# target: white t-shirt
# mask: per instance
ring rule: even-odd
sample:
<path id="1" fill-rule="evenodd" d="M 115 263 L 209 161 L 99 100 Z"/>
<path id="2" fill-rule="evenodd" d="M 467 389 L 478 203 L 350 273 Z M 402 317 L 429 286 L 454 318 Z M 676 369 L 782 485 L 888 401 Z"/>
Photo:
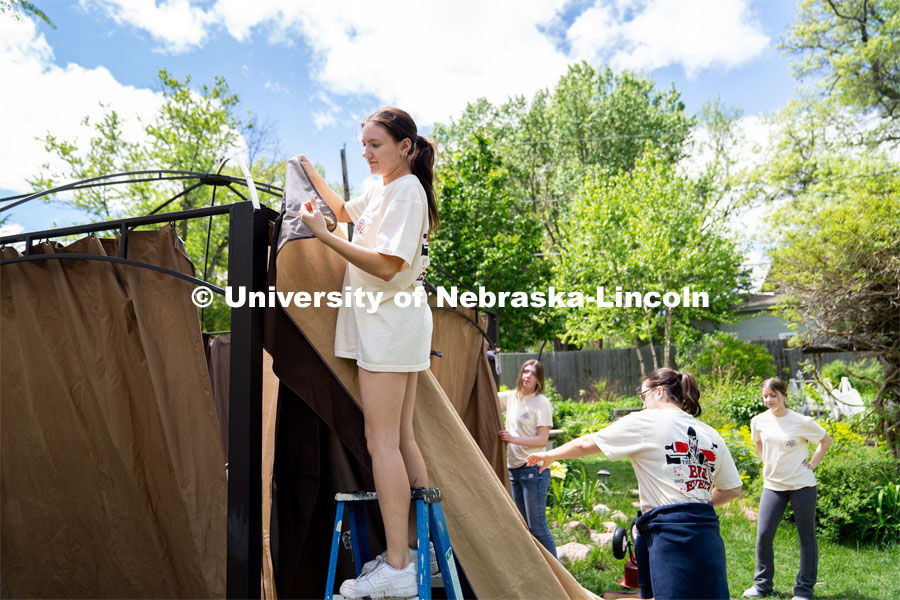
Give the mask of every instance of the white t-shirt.
<path id="1" fill-rule="evenodd" d="M 770 409 L 752 418 L 750 426 L 751 438 L 754 442 L 762 441 L 763 486 L 774 491 L 785 491 L 815 486 L 816 480 L 812 470 L 802 464 L 809 456 L 808 444 L 817 445 L 826 434 L 825 430 L 813 419 L 788 409 L 785 415 L 777 418 Z"/>
<path id="2" fill-rule="evenodd" d="M 516 390 L 498 393 L 501 410 L 506 410 L 506 428 L 513 436 L 532 437 L 537 435 L 539 426 L 547 426 L 552 427 L 552 407 L 550 401 L 542 394 L 532 394 L 519 398 Z M 544 446 L 529 447 L 518 444 L 508 443 L 507 448 L 507 462 L 508 468 L 518 468 L 524 465 L 529 454 L 544 451 Z"/>
<path id="3" fill-rule="evenodd" d="M 713 487 L 725 490 L 741 487 L 741 480 L 730 453 L 722 438 L 714 429 L 685 412 L 665 409 L 647 409 L 625 416 L 591 436 L 604 455 L 613 460 L 625 456 L 630 457 L 638 482 L 641 510 L 645 512 L 660 506 L 692 502 L 707 503 L 712 501 L 711 491 Z"/>
<path id="4" fill-rule="evenodd" d="M 422 286 L 428 266 L 428 205 L 425 191 L 415 174 L 399 177 L 387 185 L 378 185 L 345 204 L 346 211 L 355 224 L 353 243 L 387 255 L 398 256 L 404 260 L 402 268 L 391 280 L 385 281 L 348 263 L 343 284 L 343 291 L 361 289 L 372 294 L 383 293 L 381 301 L 374 313 L 367 299 L 363 305 L 354 302 L 353 307 L 339 307 L 335 337 L 335 355 L 356 360 L 359 367 L 378 372 L 413 372 L 427 369 L 430 365 L 432 318 Z M 403 308 L 393 301 L 399 292 L 420 295 L 420 307 L 413 302 Z"/>

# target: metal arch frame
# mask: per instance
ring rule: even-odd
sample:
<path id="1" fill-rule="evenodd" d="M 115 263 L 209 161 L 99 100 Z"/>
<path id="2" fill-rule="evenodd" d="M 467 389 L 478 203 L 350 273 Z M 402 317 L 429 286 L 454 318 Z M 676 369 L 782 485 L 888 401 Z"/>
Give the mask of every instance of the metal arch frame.
<path id="1" fill-rule="evenodd" d="M 0 212 L 55 192 L 101 186 L 152 181 L 200 179 L 190 190 L 203 185 L 228 187 L 244 201 L 235 203 L 176 212 L 153 214 L 188 191 L 183 191 L 146 216 L 0 237 L 0 245 L 25 242 L 25 255 L 0 261 L 0 265 L 22 262 L 49 260 L 96 260 L 157 271 L 224 293 L 219 287 L 177 271 L 127 258 L 128 234 L 133 227 L 229 214 L 229 248 L 228 285 L 259 291 L 265 290 L 269 224 L 278 214 L 264 205 L 257 209 L 232 185 L 248 186 L 247 180 L 213 173 L 152 170 L 120 173 L 83 180 L 36 193 L 2 198 L 0 202 L 13 201 L 0 208 Z M 261 593 L 262 535 L 262 341 L 263 308 L 244 306 L 231 308 L 231 334 L 229 416 L 229 440 L 227 462 L 227 541 L 226 594 L 227 598 L 259 598 Z M 32 254 L 33 241 L 82 234 L 93 234 L 100 231 L 118 231 L 121 237 L 119 257 L 87 254 Z M 264 184 L 256 187 L 275 197 L 281 197 L 281 188 Z"/>
<path id="2" fill-rule="evenodd" d="M 156 169 L 114 173 L 81 180 L 65 184 L 46 190 L 0 198 L 0 202 L 11 202 L 0 208 L 0 213 L 35 199 L 66 191 L 126 184 L 162 181 L 191 180 L 195 179 L 199 180 L 198 184 L 180 192 L 167 202 L 172 201 L 191 190 L 202 185 L 222 186 L 227 187 L 244 200 L 247 198 L 233 188 L 231 184 L 247 186 L 247 179 L 214 173 L 182 170 Z M 282 188 L 275 186 L 253 182 L 256 188 L 273 196 L 280 197 L 283 192 Z M 157 207 L 151 214 L 155 213 L 161 207 Z M 219 165 L 218 170 L 224 165 L 224 161 Z"/>

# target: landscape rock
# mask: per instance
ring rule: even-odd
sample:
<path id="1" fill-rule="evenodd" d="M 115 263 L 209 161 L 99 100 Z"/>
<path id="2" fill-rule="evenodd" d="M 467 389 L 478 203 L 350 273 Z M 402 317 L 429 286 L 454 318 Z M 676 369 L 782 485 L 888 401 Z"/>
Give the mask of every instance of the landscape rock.
<path id="1" fill-rule="evenodd" d="M 591 532 L 591 538 L 594 544 L 599 545 L 606 545 L 611 544 L 614 533 L 608 533 Z"/>
<path id="2" fill-rule="evenodd" d="M 584 544 L 573 542 L 557 547 L 557 555 L 560 560 L 566 562 L 573 562 L 586 559 L 590 552 L 590 547 Z"/>
<path id="3" fill-rule="evenodd" d="M 621 511 L 617 510 L 610 514 L 611 519 L 615 520 L 616 521 L 626 521 L 628 520 L 628 516 L 624 513 Z"/>
<path id="4" fill-rule="evenodd" d="M 597 504 L 592 509 L 594 513 L 606 514 L 611 512 L 611 509 L 607 506 L 603 504 Z"/>
<path id="5" fill-rule="evenodd" d="M 744 508 L 744 515 L 747 520 L 751 522 L 756 522 L 758 518 L 758 514 L 754 510 L 750 508 Z"/>
<path id="6" fill-rule="evenodd" d="M 613 533 L 618 526 L 617 523 L 616 523 L 612 521 L 608 521 L 601 524 L 604 528 L 606 533 Z"/>
<path id="7" fill-rule="evenodd" d="M 579 521 L 576 520 L 568 522 L 565 527 L 567 531 L 573 532 L 580 532 L 586 535 L 590 535 L 591 530 L 587 525 Z"/>

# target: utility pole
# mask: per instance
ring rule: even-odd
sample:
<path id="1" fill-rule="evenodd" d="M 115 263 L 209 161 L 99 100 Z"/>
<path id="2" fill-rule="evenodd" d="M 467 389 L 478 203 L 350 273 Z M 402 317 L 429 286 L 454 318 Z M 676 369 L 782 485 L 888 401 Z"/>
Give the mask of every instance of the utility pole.
<path id="1" fill-rule="evenodd" d="M 341 158 L 343 182 L 343 194 L 345 203 L 350 201 L 350 197 L 347 168 L 346 153 L 346 144 L 344 144 L 340 152 Z M 347 232 L 348 240 L 352 241 L 353 231 L 353 223 L 347 223 Z"/>

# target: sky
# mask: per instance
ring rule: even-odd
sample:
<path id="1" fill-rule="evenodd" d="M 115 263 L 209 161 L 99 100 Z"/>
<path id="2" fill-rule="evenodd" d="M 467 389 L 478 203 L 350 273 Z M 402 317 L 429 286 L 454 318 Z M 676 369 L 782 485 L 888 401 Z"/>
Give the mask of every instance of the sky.
<path id="1" fill-rule="evenodd" d="M 324 166 L 329 181 L 340 180 L 340 148 L 346 144 L 351 188 L 361 189 L 370 175 L 360 155 L 359 120 L 383 105 L 396 105 L 409 110 L 426 136 L 435 125 L 457 118 L 467 103 L 483 97 L 498 105 L 513 95 L 532 96 L 538 89 L 552 88 L 570 64 L 581 61 L 637 72 L 653 79 L 661 89 L 675 85 L 692 115 L 713 98 L 742 111 L 749 137 L 761 136 L 762 118 L 784 106 L 796 90 L 789 59 L 777 48 L 797 14 L 794 0 L 478 0 L 374 2 L 359 0 L 33 0 L 56 25 L 55 30 L 38 19 L 15 19 L 7 12 L 0 15 L 0 103 L 0 198 L 31 191 L 26 179 L 38 174 L 45 163 L 55 164 L 38 139 L 47 133 L 83 145 L 90 137 L 81 121 L 103 115 L 102 103 L 116 110 L 125 121 L 125 136 L 140 139 L 139 116 L 149 120 L 161 103 L 157 73 L 161 67 L 180 79 L 190 74 L 192 85 L 211 84 L 215 76 L 223 76 L 241 101 L 239 112 L 250 111 L 273 125 L 281 157 L 302 153 Z M 0 233 L 31 231 L 84 222 L 84 216 L 60 203 L 48 205 L 35 201 L 12 210 Z"/>

